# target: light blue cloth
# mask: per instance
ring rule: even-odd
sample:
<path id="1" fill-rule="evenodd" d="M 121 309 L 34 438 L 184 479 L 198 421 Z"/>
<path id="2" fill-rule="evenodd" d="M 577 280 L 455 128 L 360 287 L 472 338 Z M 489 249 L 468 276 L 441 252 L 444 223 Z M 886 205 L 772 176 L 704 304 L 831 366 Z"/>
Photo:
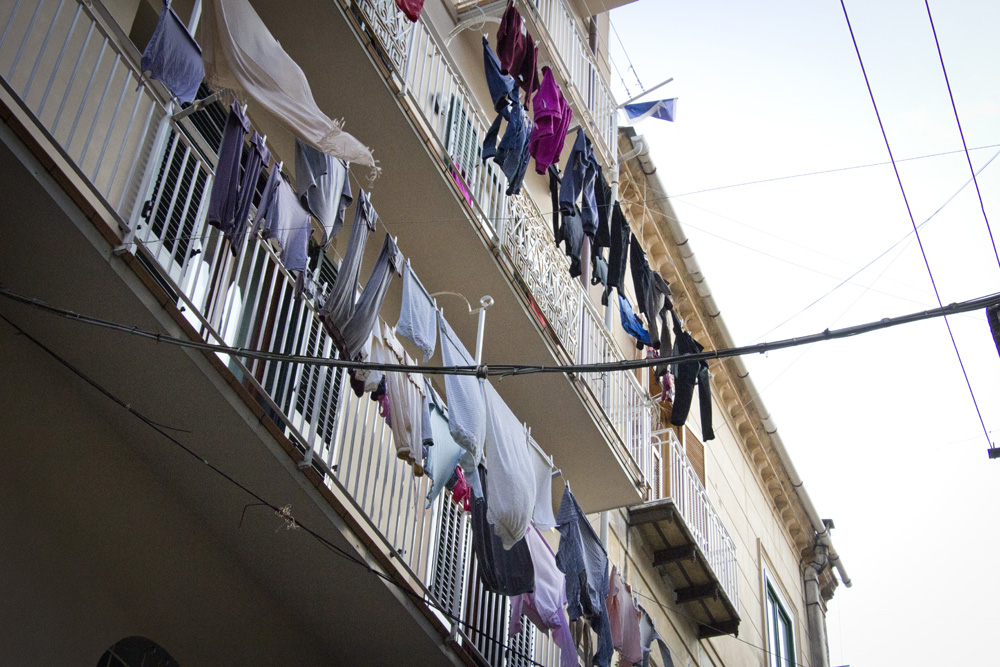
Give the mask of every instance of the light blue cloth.
<path id="1" fill-rule="evenodd" d="M 426 363 L 433 355 L 436 348 L 437 338 L 436 308 L 431 298 L 421 284 L 407 261 L 404 267 L 403 274 L 402 300 L 400 316 L 396 328 L 397 334 L 406 338 L 414 343 L 423 353 L 423 362 Z"/>
<path id="2" fill-rule="evenodd" d="M 445 386 L 449 411 L 449 430 L 455 440 L 468 454 L 462 458 L 461 464 L 467 477 L 475 469 L 482 457 L 486 430 L 486 406 L 481 381 L 474 376 L 449 374 L 445 376 Z M 438 310 L 438 316 L 443 362 L 445 366 L 475 366 L 474 360 L 442 315 Z"/>
<path id="3" fill-rule="evenodd" d="M 188 103 L 194 100 L 201 82 L 205 75 L 200 48 L 185 26 L 170 7 L 168 2 L 164 1 L 158 23 L 150 40 L 142 54 L 140 65 L 142 72 L 148 72 L 151 78 L 162 81 L 179 101 Z"/>
<path id="4" fill-rule="evenodd" d="M 453 474 L 464 451 L 455 441 L 450 432 L 446 409 L 431 400 L 429 412 L 430 422 L 433 438 L 433 445 L 429 446 L 425 468 L 425 472 L 432 479 L 432 484 L 427 494 L 427 508 L 431 505 L 440 494 Z"/>
<path id="5" fill-rule="evenodd" d="M 651 117 L 667 121 L 673 121 L 674 117 L 676 98 L 671 99 L 641 102 L 625 105 L 624 108 L 630 120 L 642 120 L 646 118 Z"/>

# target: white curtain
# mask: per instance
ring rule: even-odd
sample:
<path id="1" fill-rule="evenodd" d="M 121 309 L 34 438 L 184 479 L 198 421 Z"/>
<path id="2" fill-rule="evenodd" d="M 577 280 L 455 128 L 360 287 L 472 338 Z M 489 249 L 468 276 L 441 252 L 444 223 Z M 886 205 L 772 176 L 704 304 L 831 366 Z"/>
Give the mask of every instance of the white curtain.
<path id="1" fill-rule="evenodd" d="M 198 33 L 208 84 L 217 89 L 227 89 L 246 94 L 287 125 L 292 132 L 325 153 L 349 162 L 371 167 L 374 175 L 378 172 L 371 150 L 350 134 L 343 131 L 339 122 L 328 117 L 316 104 L 305 74 L 274 38 L 248 0 L 205 0 Z"/>

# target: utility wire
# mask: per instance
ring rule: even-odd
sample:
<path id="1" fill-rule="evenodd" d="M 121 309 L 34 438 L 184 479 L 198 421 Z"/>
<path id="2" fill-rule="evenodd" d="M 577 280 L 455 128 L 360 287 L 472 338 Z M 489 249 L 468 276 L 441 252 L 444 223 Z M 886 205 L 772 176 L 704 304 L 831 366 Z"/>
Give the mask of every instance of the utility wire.
<path id="1" fill-rule="evenodd" d="M 987 215 L 978 183 L 962 128 L 956 104 L 945 65 L 941 48 L 929 5 L 929 0 L 925 0 L 925 6 L 932 31 L 942 71 L 948 91 L 951 104 L 966 158 L 972 177 L 981 209 L 998 266 L 1000 266 L 1000 258 Z"/>
<path id="2" fill-rule="evenodd" d="M 913 232 L 908 232 L 885 250 L 824 294 L 779 324 L 759 336 L 754 340 L 759 340 L 780 328 L 792 320 L 798 317 L 815 305 L 832 294 L 875 263 L 912 236 Z M 917 230 L 926 225 L 957 197 L 973 179 L 967 181 L 927 218 L 917 226 Z M 978 175 L 1000 155 L 998 150 L 974 175 Z"/>
<path id="3" fill-rule="evenodd" d="M 834 330 L 827 329 L 819 333 L 765 343 L 686 354 L 589 364 L 545 365 L 504 364 L 457 366 L 415 366 L 400 364 L 384 364 L 252 350 L 246 348 L 200 342 L 153 332 L 56 307 L 37 299 L 19 294 L 0 286 L 0 296 L 80 323 L 107 328 L 172 345 L 244 358 L 305 364 L 341 368 L 441 375 L 472 375 L 480 379 L 544 373 L 598 373 L 631 370 L 670 364 L 721 359 L 800 346 L 822 341 L 845 338 L 904 324 L 981 309 L 1000 304 L 1000 292 L 942 307 Z"/>
<path id="4" fill-rule="evenodd" d="M 782 176 L 712 187 L 668 196 L 664 193 L 659 193 L 662 198 L 647 200 L 652 201 L 665 200 L 669 198 L 677 198 L 721 190 L 813 176 L 874 167 L 891 165 L 892 162 L 887 161 L 809 172 Z M 897 159 L 897 163 L 951 155 L 966 152 L 962 150 L 949 151 Z M 967 150 L 974 151 L 989 148 L 999 148 L 1000 144 L 995 144 L 975 147 Z"/>
<path id="5" fill-rule="evenodd" d="M 878 109 L 863 60 L 849 17 L 844 0 L 840 0 L 841 5 L 859 63 L 884 141 L 903 200 L 932 286 L 939 306 L 942 302 L 909 202 L 894 158 L 884 125 Z M 992 447 L 988 431 L 986 427 L 953 333 L 946 316 L 944 318 L 945 324 L 954 349 L 987 443 Z"/>
<path id="6" fill-rule="evenodd" d="M 614 33 L 629 64 L 629 68 L 635 78 L 640 90 L 645 91 L 645 89 L 631 60 L 627 50 L 618 32 L 610 18 L 610 13 L 609 15 L 609 23 Z"/>
<path id="7" fill-rule="evenodd" d="M 155 431 L 189 456 L 205 465 L 213 472 L 257 501 L 257 504 L 265 506 L 282 516 L 286 515 L 282 508 L 266 499 L 197 453 L 179 440 L 164 431 L 162 427 L 132 407 L 130 403 L 120 398 L 4 315 L 0 313 L 0 318 L 28 340 L 97 391 Z M 398 589 L 413 600 L 420 601 L 440 612 L 444 616 L 502 648 L 509 654 L 519 657 L 538 667 L 545 666 L 475 626 L 454 615 L 435 601 L 409 589 L 388 575 L 374 568 L 355 555 L 335 544 L 315 530 L 291 517 L 294 525 L 300 528 L 330 551 L 359 566 Z"/>

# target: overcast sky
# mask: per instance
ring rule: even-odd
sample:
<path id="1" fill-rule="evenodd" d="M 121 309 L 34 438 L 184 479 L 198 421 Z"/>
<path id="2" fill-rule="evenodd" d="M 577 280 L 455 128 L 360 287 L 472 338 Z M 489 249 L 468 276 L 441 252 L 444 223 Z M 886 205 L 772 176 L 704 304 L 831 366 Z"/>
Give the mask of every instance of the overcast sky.
<path id="1" fill-rule="evenodd" d="M 786 338 L 938 306 L 892 166 L 849 168 L 889 161 L 840 2 L 640 0 L 611 14 L 628 56 L 612 31 L 613 85 L 619 100 L 657 83 L 670 76 L 676 80 L 650 97 L 679 97 L 676 123 L 645 120 L 636 129 L 651 140 L 654 161 L 737 345 Z M 1000 542 L 988 507 L 996 502 L 1000 460 L 988 461 L 986 440 L 943 320 L 932 320 L 845 340 L 744 358 L 821 515 L 835 519 L 834 540 L 855 586 L 839 587 L 828 614 L 831 664 L 856 667 L 888 665 L 992 664 L 997 653 L 991 622 L 1000 584 L 992 562 Z M 925 5 L 922 1 L 845 2 L 911 209 L 921 237 L 943 304 L 1000 291 L 1000 272 L 974 186 L 970 185 L 934 215 L 971 177 L 964 153 L 899 161 L 962 149 Z M 934 0 L 931 10 L 973 165 L 979 171 L 1000 149 L 1000 42 L 1000 3 L 987 0 Z M 1000 361 L 982 312 L 948 318 L 985 423 L 994 442 L 1000 429 Z M 977 177 L 987 216 L 1000 243 L 1000 157 Z M 909 237 L 849 283 L 802 311 L 909 233 Z M 727 186 L 830 170 L 842 171 L 732 187 Z"/>

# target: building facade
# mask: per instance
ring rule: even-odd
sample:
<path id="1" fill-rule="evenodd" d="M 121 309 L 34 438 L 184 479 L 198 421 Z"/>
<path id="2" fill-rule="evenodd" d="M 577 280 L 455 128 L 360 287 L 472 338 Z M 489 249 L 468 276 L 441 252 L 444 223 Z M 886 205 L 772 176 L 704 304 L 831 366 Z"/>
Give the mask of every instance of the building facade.
<path id="1" fill-rule="evenodd" d="M 392 433 L 374 402 L 351 392 L 346 370 L 293 357 L 335 357 L 335 345 L 318 318 L 319 298 L 349 250 L 346 228 L 307 269 L 317 290 L 303 298 L 271 243 L 254 237 L 235 251 L 206 218 L 230 92 L 200 89 L 204 104 L 181 106 L 164 86 L 141 75 L 140 54 L 155 29 L 161 4 L 145 0 L 19 0 L 0 8 L 0 131 L 7 182 L 0 207 L 3 354 L 0 579 L 5 617 L 0 652 L 6 664 L 342 664 L 558 664 L 559 648 L 531 625 L 509 637 L 509 601 L 482 588 L 472 550 L 468 516 L 444 495 L 425 507 L 429 481 L 396 456 Z M 318 107 L 373 150 L 382 171 L 376 180 L 354 167 L 354 188 L 370 191 L 381 235 L 391 236 L 456 333 L 482 364 L 570 365 L 635 359 L 636 346 L 601 303 L 599 289 L 570 276 L 568 258 L 553 242 L 548 178 L 529 169 L 520 195 L 507 196 L 503 171 L 478 157 L 494 112 L 483 71 L 482 38 L 493 40 L 504 4 L 429 0 L 413 24 L 387 0 L 256 1 L 251 5 L 277 43 L 302 68 Z M 682 427 L 670 428 L 648 370 L 517 375 L 490 382 L 560 471 L 679 665 L 826 665 L 825 606 L 837 586 L 835 549 L 741 363 L 732 359 L 711 367 L 716 438 L 704 444 L 696 414 Z M 539 64 L 550 67 L 606 174 L 618 176 L 622 207 L 653 268 L 669 281 L 682 325 L 710 350 L 732 344 L 668 201 L 646 194 L 664 191 L 638 137 L 618 128 L 616 103 L 608 85 L 608 12 L 621 1 L 527 0 L 515 3 L 539 48 Z M 292 175 L 295 135 L 252 99 L 246 111 L 278 168 Z M 379 322 L 396 323 L 403 296 L 397 279 L 385 295 Z M 171 7 L 190 26 L 215 5 L 176 0 Z M 587 661 L 589 628 L 581 627 L 578 659 Z M 375 258 L 369 249 L 360 274 L 367 277 Z M 179 340 L 237 351 L 175 344 Z"/>

